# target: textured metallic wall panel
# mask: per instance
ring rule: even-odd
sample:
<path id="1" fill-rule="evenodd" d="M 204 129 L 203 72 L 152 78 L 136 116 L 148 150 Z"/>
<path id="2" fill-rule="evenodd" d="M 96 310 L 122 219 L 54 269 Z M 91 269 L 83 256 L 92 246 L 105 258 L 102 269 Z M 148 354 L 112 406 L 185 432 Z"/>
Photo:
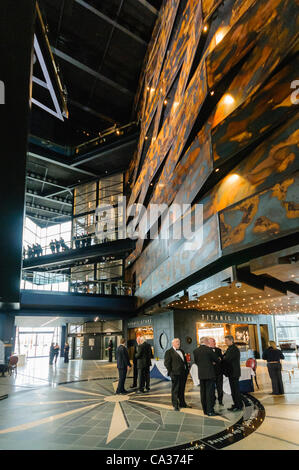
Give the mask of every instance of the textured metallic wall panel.
<path id="1" fill-rule="evenodd" d="M 293 114 L 297 112 L 297 107 L 291 102 L 291 82 L 295 80 L 298 74 L 299 63 L 299 59 L 297 58 L 275 75 L 267 83 L 257 95 L 247 100 L 231 114 L 212 131 L 212 142 L 214 159 L 218 162 L 234 156 L 259 139 L 273 128 L 279 124 L 285 122 L 289 114 Z"/>
<path id="2" fill-rule="evenodd" d="M 288 121 L 272 135 L 260 145 L 235 167 L 200 201 L 204 206 L 204 218 L 208 218 L 212 215 L 248 197 L 253 194 L 271 186 L 276 181 L 283 180 L 286 176 L 299 170 L 299 141 L 298 116 L 294 116 L 291 120 Z"/>
<path id="3" fill-rule="evenodd" d="M 148 63 L 141 78 L 143 90 L 139 114 L 141 121 L 141 132 L 138 150 L 128 173 L 131 184 L 130 204 L 146 202 L 152 204 L 191 203 L 195 200 L 204 206 L 205 232 L 212 221 L 221 220 L 221 241 L 225 255 L 293 231 L 298 227 L 294 175 L 298 168 L 298 125 L 296 117 L 298 106 L 291 101 L 291 83 L 298 79 L 299 62 L 295 55 L 298 50 L 299 0 L 229 0 L 223 3 L 217 0 L 188 0 L 180 21 L 174 19 L 179 3 L 172 0 L 164 2 L 162 10 L 148 54 Z M 218 230 L 212 228 L 205 240 L 207 252 L 199 250 L 193 262 L 183 249 L 184 240 L 157 240 L 144 244 L 144 240 L 138 240 L 134 252 L 127 258 L 128 280 L 135 272 L 140 305 L 222 256 Z M 138 176 L 137 171 L 148 130 L 153 129 L 152 138 Z M 162 124 L 164 102 L 171 89 L 171 109 L 166 108 L 168 115 Z M 170 31 L 175 23 L 176 31 Z"/>
<path id="4" fill-rule="evenodd" d="M 169 287 L 175 283 L 180 281 L 189 275 L 195 272 L 200 268 L 216 260 L 220 256 L 218 222 L 217 216 L 214 216 L 205 223 L 203 229 L 203 243 L 200 247 L 191 250 L 186 248 L 186 242 L 181 244 L 177 250 L 175 255 L 162 262 L 146 279 L 140 288 L 136 290 L 135 294 L 138 298 L 138 304 L 140 305 Z"/>
<path id="5" fill-rule="evenodd" d="M 286 234 L 298 231 L 299 211 L 299 172 L 291 176 L 282 182 L 275 185 L 270 189 L 257 194 L 233 206 L 226 209 L 219 214 L 220 223 L 221 239 L 223 254 L 227 254 L 233 252 L 268 241 Z"/>

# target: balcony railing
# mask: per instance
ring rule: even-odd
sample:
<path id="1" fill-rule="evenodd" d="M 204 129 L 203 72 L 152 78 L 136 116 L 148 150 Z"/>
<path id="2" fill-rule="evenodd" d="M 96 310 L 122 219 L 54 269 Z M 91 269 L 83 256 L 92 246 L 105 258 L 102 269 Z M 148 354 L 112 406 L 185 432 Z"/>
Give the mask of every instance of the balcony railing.
<path id="1" fill-rule="evenodd" d="M 23 276 L 21 288 L 24 289 L 33 289 L 54 292 L 64 292 L 99 295 L 119 295 L 130 296 L 134 294 L 134 285 L 121 279 L 110 280 L 89 280 L 85 281 L 76 279 L 71 274 L 58 273 L 48 272 L 50 273 L 31 271 L 23 271 Z"/>
<path id="2" fill-rule="evenodd" d="M 23 259 L 30 259 L 35 258 L 46 255 L 59 253 L 66 252 L 70 250 L 75 250 L 83 248 L 90 246 L 97 245 L 107 242 L 118 240 L 124 238 L 124 230 L 114 230 L 110 232 L 107 231 L 104 236 L 100 238 L 96 237 L 95 233 L 88 234 L 73 237 L 71 241 L 65 242 L 64 239 L 55 240 L 44 247 L 39 244 L 29 245 L 23 248 Z"/>

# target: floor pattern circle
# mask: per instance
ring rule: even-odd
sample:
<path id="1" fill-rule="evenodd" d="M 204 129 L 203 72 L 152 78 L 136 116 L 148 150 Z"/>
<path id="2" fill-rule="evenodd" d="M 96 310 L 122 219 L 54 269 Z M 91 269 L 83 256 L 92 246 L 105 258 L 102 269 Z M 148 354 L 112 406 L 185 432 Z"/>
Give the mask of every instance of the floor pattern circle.
<path id="1" fill-rule="evenodd" d="M 203 449 L 221 449 L 245 437 L 256 430 L 264 420 L 265 412 L 260 402 L 250 395 L 244 396 L 245 401 L 243 411 L 231 412 L 226 409 L 231 405 L 231 397 L 225 394 L 223 407 L 214 406 L 220 416 L 212 417 L 205 416 L 201 410 L 199 388 L 188 382 L 186 389 L 186 401 L 193 407 L 181 409 L 179 413 L 174 411 L 171 402 L 170 383 L 153 379 L 151 383 L 151 390 L 144 394 L 136 394 L 134 390 L 125 395 L 115 395 L 117 381 L 110 379 L 93 379 L 60 384 L 17 393 L 0 402 L 0 449 L 67 449 L 114 450 Z"/>

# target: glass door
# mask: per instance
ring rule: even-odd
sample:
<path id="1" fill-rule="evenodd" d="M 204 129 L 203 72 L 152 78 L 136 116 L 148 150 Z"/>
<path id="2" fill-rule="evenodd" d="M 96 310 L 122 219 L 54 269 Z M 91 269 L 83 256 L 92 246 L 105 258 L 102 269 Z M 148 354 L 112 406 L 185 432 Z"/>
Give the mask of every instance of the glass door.
<path id="1" fill-rule="evenodd" d="M 113 343 L 113 353 L 112 358 L 115 359 L 116 343 L 116 337 L 114 336 L 105 336 L 104 339 L 104 347 L 103 358 L 104 360 L 108 360 L 109 358 L 109 353 L 108 348 L 107 350 L 109 343 L 111 339 Z"/>
<path id="2" fill-rule="evenodd" d="M 75 337 L 75 352 L 74 357 L 76 359 L 81 359 L 82 357 L 83 345 L 84 337 L 82 336 L 80 337 Z"/>

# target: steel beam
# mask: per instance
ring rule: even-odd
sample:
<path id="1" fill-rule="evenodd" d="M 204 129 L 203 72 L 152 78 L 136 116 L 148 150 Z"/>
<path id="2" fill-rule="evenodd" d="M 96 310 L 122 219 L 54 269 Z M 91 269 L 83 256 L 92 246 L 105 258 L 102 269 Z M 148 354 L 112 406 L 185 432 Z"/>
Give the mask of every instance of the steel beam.
<path id="1" fill-rule="evenodd" d="M 26 154 L 30 157 L 32 157 L 46 162 L 51 163 L 81 174 L 91 176 L 96 178 L 100 176 L 94 173 L 75 167 L 69 165 L 71 164 L 67 164 L 60 161 L 31 152 L 29 152 Z"/>
<path id="2" fill-rule="evenodd" d="M 72 204 L 67 202 L 57 200 L 53 199 L 52 200 L 49 196 L 37 194 L 31 193 L 27 191 L 26 192 L 26 196 L 30 196 L 34 198 L 36 197 L 40 199 L 42 199 L 46 201 L 49 201 L 60 204 L 60 205 L 64 205 L 72 207 Z"/>
<path id="3" fill-rule="evenodd" d="M 136 0 L 151 12 L 155 15 L 157 16 L 158 14 L 158 10 L 147 1 L 145 0 Z"/>
<path id="4" fill-rule="evenodd" d="M 79 165 L 87 163 L 91 161 L 107 155 L 114 152 L 119 149 L 128 147 L 129 146 L 136 141 L 137 141 L 138 136 L 134 134 L 128 141 L 121 143 L 117 143 L 117 142 L 106 146 L 106 147 L 107 148 L 102 151 L 97 152 L 92 155 L 87 156 L 77 160 L 70 166 L 75 167 Z"/>
<path id="5" fill-rule="evenodd" d="M 117 23 L 116 21 L 110 18 L 106 15 L 102 13 L 98 10 L 83 0 L 75 0 L 75 2 L 88 10 L 100 18 L 112 25 L 117 29 L 121 31 L 130 37 L 144 46 L 147 47 L 147 42 L 126 28 Z M 147 4 L 147 2 L 140 0 L 140 3 L 145 4 Z"/>
<path id="6" fill-rule="evenodd" d="M 82 104 L 74 100 L 70 99 L 68 99 L 68 103 L 90 114 L 100 119 L 108 122 L 111 124 L 115 124 L 116 122 L 116 120 L 112 119 L 112 118 L 105 115 L 94 110 L 89 107 Z"/>
<path id="7" fill-rule="evenodd" d="M 124 87 L 94 70 L 77 60 L 65 53 L 61 51 L 54 47 L 52 47 L 52 51 L 56 56 L 89 74 L 95 77 L 99 80 L 116 89 L 124 94 L 131 96 L 135 94 L 130 90 Z"/>
<path id="8" fill-rule="evenodd" d="M 68 190 L 68 187 L 62 185 L 58 183 L 56 183 L 50 182 L 45 179 L 35 177 L 28 175 L 26 175 L 26 179 L 31 179 L 31 180 L 39 182 L 43 184 L 47 184 L 53 186 L 58 187 L 65 190 Z"/>

